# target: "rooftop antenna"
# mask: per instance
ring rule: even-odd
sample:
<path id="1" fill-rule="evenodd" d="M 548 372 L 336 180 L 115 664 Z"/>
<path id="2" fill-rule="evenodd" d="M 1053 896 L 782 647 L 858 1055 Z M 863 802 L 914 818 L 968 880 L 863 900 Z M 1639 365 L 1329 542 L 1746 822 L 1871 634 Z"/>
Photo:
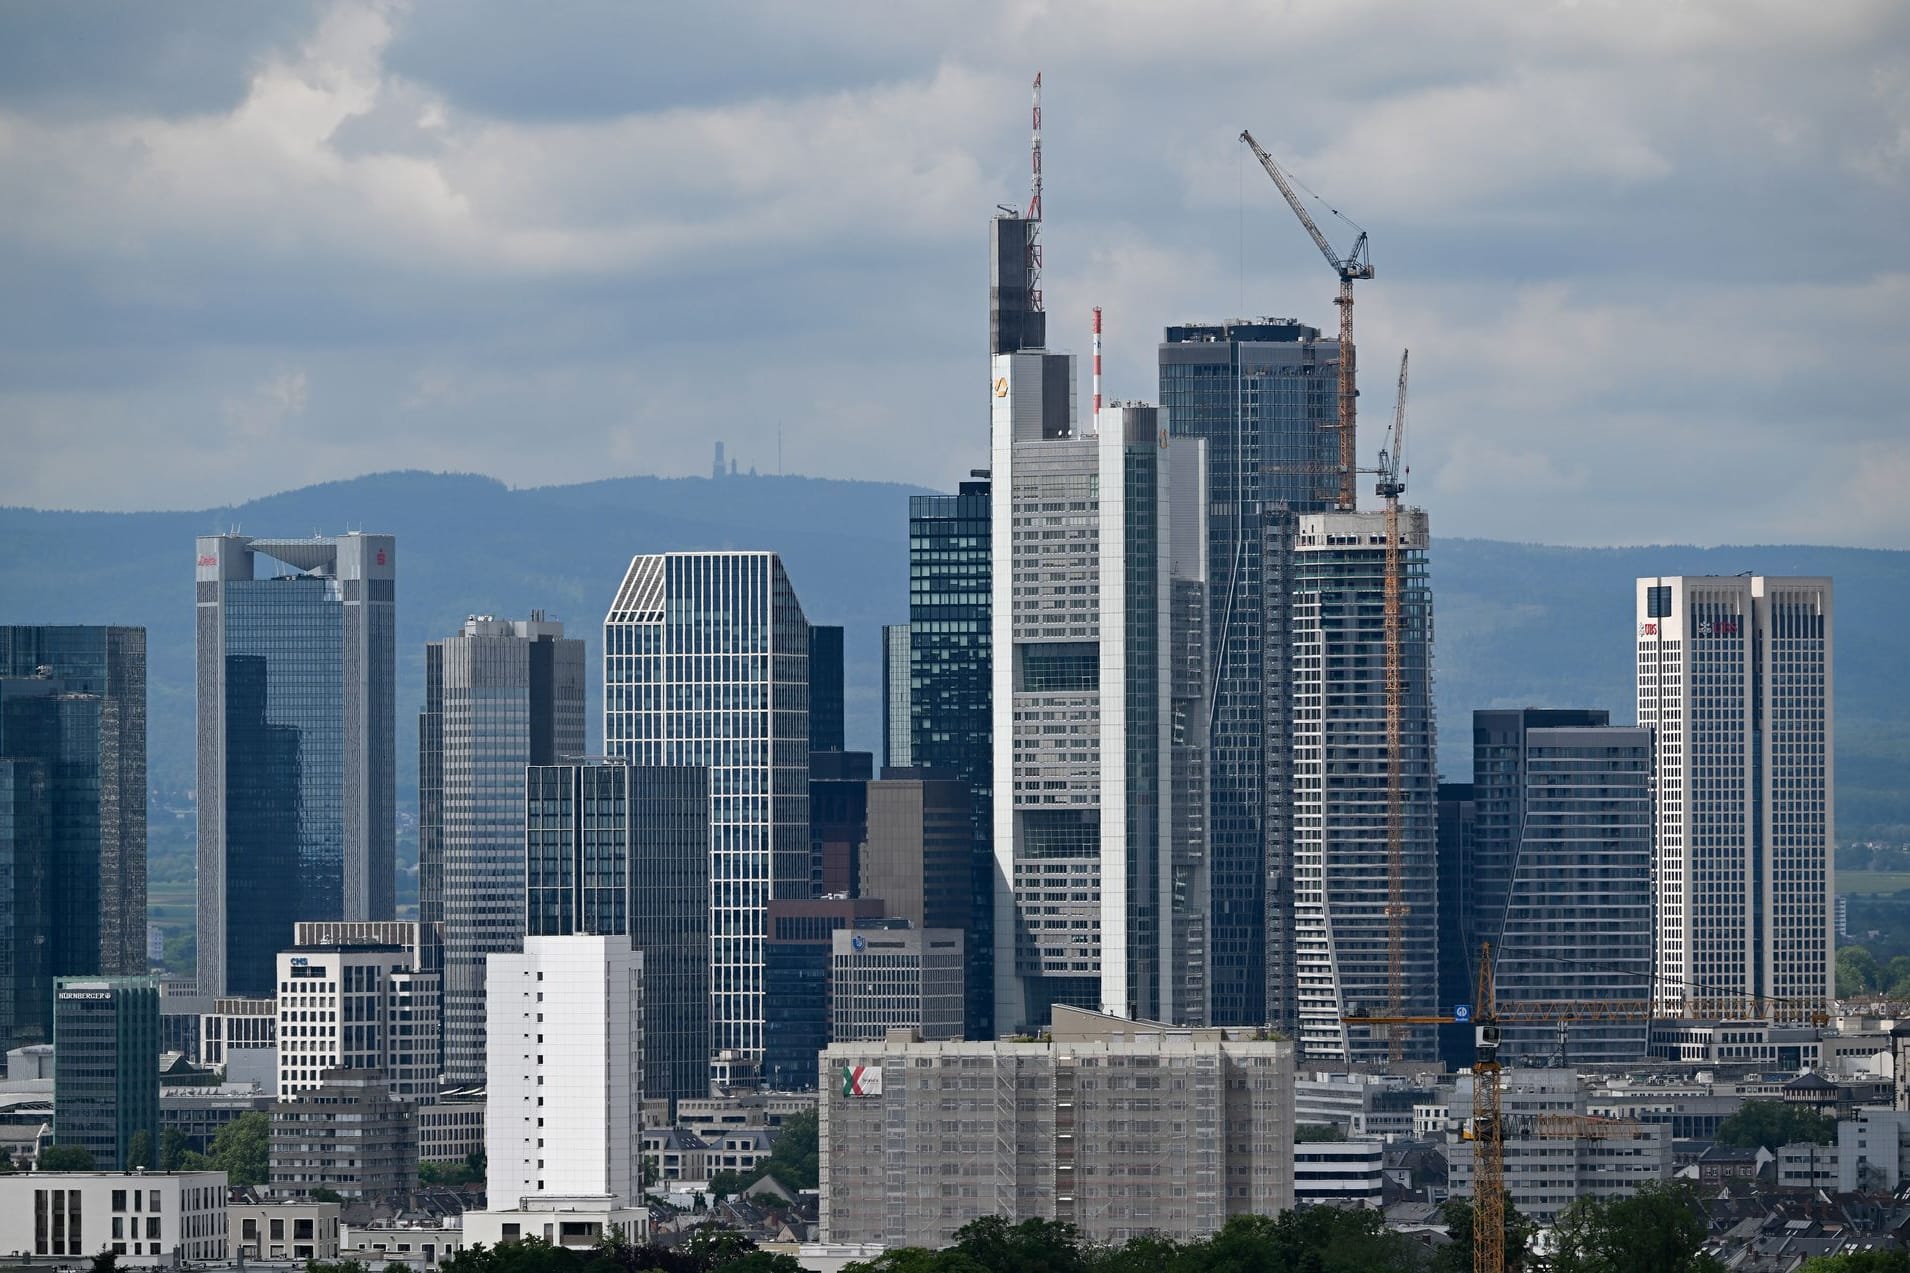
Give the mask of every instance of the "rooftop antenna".
<path id="1" fill-rule="evenodd" d="M 1040 223 L 1042 218 L 1041 95 L 1041 74 L 1037 72 L 1032 87 L 1031 193 L 1026 215 L 1026 283 L 1029 309 L 1039 312 L 1043 310 L 1040 276 L 1042 265 L 1042 250 L 1040 240 Z"/>
<path id="2" fill-rule="evenodd" d="M 1094 418 L 1097 422 L 1102 405 L 1102 308 L 1096 305 L 1092 311 L 1093 318 L 1092 335 L 1092 389 Z"/>

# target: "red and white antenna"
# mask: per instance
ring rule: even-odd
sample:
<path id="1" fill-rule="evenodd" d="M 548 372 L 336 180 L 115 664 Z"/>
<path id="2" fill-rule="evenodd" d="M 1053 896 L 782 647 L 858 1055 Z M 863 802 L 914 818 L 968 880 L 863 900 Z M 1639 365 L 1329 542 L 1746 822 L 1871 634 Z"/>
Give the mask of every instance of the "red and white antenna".
<path id="1" fill-rule="evenodd" d="M 1102 406 L 1102 309 L 1096 305 L 1093 309 L 1092 359 L 1092 390 L 1094 415 L 1097 420 Z"/>
<path id="2" fill-rule="evenodd" d="M 1040 279 L 1042 264 L 1042 249 L 1039 236 L 1042 215 L 1041 100 L 1041 75 L 1038 71 L 1033 81 L 1031 165 L 1031 193 L 1026 215 L 1026 286 L 1029 308 L 1035 312 L 1043 309 Z"/>

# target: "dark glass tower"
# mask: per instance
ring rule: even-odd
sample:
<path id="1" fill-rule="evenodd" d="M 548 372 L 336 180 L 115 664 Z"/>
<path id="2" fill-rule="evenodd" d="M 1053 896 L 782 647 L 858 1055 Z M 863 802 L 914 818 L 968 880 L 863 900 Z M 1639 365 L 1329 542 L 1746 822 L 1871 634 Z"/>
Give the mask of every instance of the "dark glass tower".
<path id="1" fill-rule="evenodd" d="M 1217 1026 L 1273 1022 L 1291 1028 L 1297 1013 L 1292 960 L 1291 771 L 1286 600 L 1279 583 L 1291 552 L 1294 515 L 1331 509 L 1337 471 L 1336 390 L 1339 343 L 1294 320 L 1260 320 L 1168 327 L 1159 350 L 1160 398 L 1174 435 L 1206 438 L 1209 475 L 1208 630 L 1212 687 L 1205 705 L 1209 743 L 1212 983 L 1212 1020 Z"/>
<path id="2" fill-rule="evenodd" d="M 842 627 L 830 625 L 811 625 L 809 632 L 810 693 L 809 698 L 810 752 L 839 752 L 845 749 L 845 708 L 844 631 Z"/>
<path id="3" fill-rule="evenodd" d="M 134 1166 L 156 1167 L 160 1135 L 158 1059 L 160 1043 L 158 983 L 150 978 L 79 978 L 60 978 L 55 991 L 54 1142 L 89 1150 L 99 1171 L 125 1171 Z M 140 1134 L 144 1133 L 145 1160 L 132 1162 Z"/>
<path id="4" fill-rule="evenodd" d="M 991 487 L 985 473 L 977 473 L 952 495 L 913 496 L 910 501 L 909 756 L 914 768 L 947 773 L 968 787 L 973 810 L 974 846 L 966 953 L 968 961 L 968 1038 L 985 1039 L 994 1036 L 991 680 Z"/>
<path id="5" fill-rule="evenodd" d="M 96 807 L 90 817 L 96 827 L 97 851 L 88 855 L 97 908 L 83 929 L 98 941 L 94 956 L 54 970 L 56 974 L 140 975 L 146 971 L 147 752 L 146 629 L 112 626 L 0 626 L 0 677 L 33 677 L 44 668 L 66 693 L 97 696 L 99 717 Z"/>
<path id="6" fill-rule="evenodd" d="M 529 936 L 626 935 L 643 954 L 643 1095 L 674 1100 L 706 1096 L 709 1088 L 710 933 L 709 782 L 705 768 L 630 765 L 614 762 L 531 766 L 526 772 L 524 933 Z"/>
<path id="7" fill-rule="evenodd" d="M 394 607 L 396 546 L 390 536 L 353 534 L 332 538 L 275 541 L 228 534 L 199 538 L 196 575 L 198 866 L 198 981 L 202 994 L 261 996 L 272 993 L 275 953 L 291 942 L 290 920 L 389 919 L 393 910 L 395 831 Z"/>

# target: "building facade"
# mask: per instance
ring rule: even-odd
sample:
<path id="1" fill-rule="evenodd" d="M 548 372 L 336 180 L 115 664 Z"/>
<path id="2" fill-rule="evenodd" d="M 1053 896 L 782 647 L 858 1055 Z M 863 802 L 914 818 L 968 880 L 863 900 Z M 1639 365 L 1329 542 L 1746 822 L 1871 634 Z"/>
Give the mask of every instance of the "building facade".
<path id="1" fill-rule="evenodd" d="M 416 956 L 400 945 L 337 944 L 296 946 L 278 955 L 276 1042 L 279 1098 L 291 1099 L 335 1083 L 340 1071 L 378 1073 L 391 1100 L 411 1103 L 435 1101 L 441 1083 L 440 973 L 421 971 L 411 962 Z"/>
<path id="2" fill-rule="evenodd" d="M 1310 1059 L 1357 1061 L 1385 1059 L 1391 1049 L 1382 1027 L 1344 1024 L 1346 1015 L 1387 1013 L 1391 1007 L 1390 928 L 1394 904 L 1389 868 L 1387 700 L 1385 641 L 1386 517 L 1378 511 L 1300 516 L 1291 561 L 1291 656 L 1293 661 L 1294 853 L 1294 944 L 1301 1052 Z M 1402 784 L 1400 1007 L 1409 1013 L 1429 1016 L 1436 1003 L 1438 956 L 1434 718 L 1431 689 L 1432 601 L 1427 572 L 1428 522 L 1423 510 L 1400 511 L 1401 556 L 1400 633 Z M 1436 1042 L 1430 1027 L 1399 1027 L 1407 1059 L 1429 1058 Z"/>
<path id="3" fill-rule="evenodd" d="M 633 1200 L 640 1193 L 643 957 L 623 936 L 527 936 L 522 953 L 491 955 L 487 993 L 490 1039 L 485 1121 L 488 1202 L 491 1211 L 514 1211 L 530 1206 L 539 1196 Z"/>
<path id="4" fill-rule="evenodd" d="M 395 884 L 395 543 L 391 536 L 355 534 L 295 541 L 222 534 L 198 539 L 196 575 L 198 878 L 198 982 L 204 994 L 263 996 L 273 984 L 276 953 L 287 944 L 298 919 L 391 919 Z"/>
<path id="5" fill-rule="evenodd" d="M 421 920 L 442 922 L 445 948 L 444 989 L 445 1072 L 452 1083 L 478 1083 L 484 1078 L 484 959 L 489 953 L 517 950 L 524 934 L 524 773 L 527 766 L 552 764 L 584 751 L 585 650 L 583 640 L 565 637 L 563 625 L 534 612 L 528 621 L 469 617 L 458 635 L 425 646 L 425 699 L 419 725 L 419 875 Z"/>
<path id="6" fill-rule="evenodd" d="M 526 774 L 526 933 L 533 936 L 622 935 L 644 955 L 644 1091 L 649 1098 L 675 1101 L 708 1093 L 710 988 L 709 941 L 710 804 L 708 770 L 691 766 L 652 766 L 605 762 L 531 767 Z"/>
<path id="7" fill-rule="evenodd" d="M 762 552 L 693 552 L 638 556 L 632 562 L 605 621 L 605 747 L 610 756 L 646 765 L 699 766 L 708 769 L 711 840 L 708 906 L 711 1052 L 761 1057 L 763 1025 L 763 947 L 768 902 L 807 895 L 810 874 L 808 796 L 808 623 L 778 556 Z"/>
<path id="8" fill-rule="evenodd" d="M 90 871 L 74 866 L 70 886 L 56 873 L 54 887 L 84 888 L 84 901 L 66 909 L 61 943 L 76 947 L 90 938 L 97 950 L 83 964 L 56 959 L 51 976 L 89 974 L 136 976 L 146 974 L 147 740 L 146 630 L 141 626 L 0 626 L 0 678 L 48 676 L 62 685 L 64 693 L 93 696 L 99 700 L 97 786 L 84 793 L 95 841 L 83 856 Z M 0 745 L 0 756 L 11 754 Z"/>
<path id="9" fill-rule="evenodd" d="M 1636 586 L 1637 722 L 1655 733 L 1657 968 L 1661 1011 L 1699 1017 L 1802 1019 L 1829 1007 L 1833 989 L 1834 808 L 1833 591 L 1829 578 L 1742 576 L 1640 578 Z"/>
<path id="10" fill-rule="evenodd" d="M 157 984 L 152 978 L 60 978 L 54 989 L 54 1143 L 87 1149 L 99 1170 L 127 1171 L 136 1166 L 157 1167 L 160 1135 L 159 1090 L 159 1006 Z"/>
<path id="11" fill-rule="evenodd" d="M 377 1070 L 339 1070 L 329 1071 L 318 1085 L 273 1104 L 270 1156 L 270 1191 L 277 1196 L 309 1195 L 323 1187 L 343 1198 L 373 1202 L 410 1193 L 417 1180 L 417 1104 L 395 1097 Z"/>
<path id="12" fill-rule="evenodd" d="M 1458 892 L 1469 904 L 1460 938 L 1474 967 L 1481 942 L 1493 943 L 1497 1002 L 1507 1020 L 1501 1025 L 1501 1054 L 1525 1065 L 1640 1062 L 1647 1054 L 1652 950 L 1650 731 L 1609 726 L 1606 711 L 1529 709 L 1476 711 L 1473 715 L 1475 824 Z M 1640 1005 L 1633 1017 L 1602 1019 L 1615 998 Z"/>
<path id="13" fill-rule="evenodd" d="M 1209 473 L 1208 633 L 1214 689 L 1205 706 L 1208 715 L 1214 1021 L 1229 1024 L 1275 1023 L 1291 1029 L 1296 1019 L 1290 679 L 1287 665 L 1285 563 L 1291 552 L 1295 515 L 1332 509 L 1337 475 L 1337 389 L 1340 342 L 1294 320 L 1264 319 L 1168 327 L 1159 349 L 1159 393 L 1174 434 L 1207 440 Z"/>
<path id="14" fill-rule="evenodd" d="M 842 930 L 881 927 L 887 913 L 885 899 L 867 896 L 780 900 L 771 903 L 768 912 L 769 937 L 765 945 L 765 1022 L 762 1076 L 772 1090 L 814 1090 L 818 1082 L 817 1057 L 830 1040 L 834 934 Z"/>
<path id="15" fill-rule="evenodd" d="M 964 995 L 964 934 L 958 929 L 893 928 L 837 930 L 832 934 L 829 1008 L 830 1042 L 882 1040 L 890 1029 L 914 1030 L 925 1041 L 962 1039 L 965 1020 Z"/>
<path id="16" fill-rule="evenodd" d="M 1075 428 L 1073 357 L 1035 352 L 997 357 L 993 425 L 993 703 L 996 1028 L 1040 1029 L 1056 1003 L 1183 1025 L 1206 1021 L 1208 969 L 1205 828 L 1205 577 L 1204 443 L 1169 437 L 1163 411 L 1142 405 L 1105 408 L 1089 433 Z"/>
<path id="17" fill-rule="evenodd" d="M 95 1171 L 0 1175 L 0 1246 L 23 1256 L 74 1261 L 109 1253 L 119 1256 L 123 1264 L 159 1267 L 189 1261 L 195 1264 L 224 1263 L 230 1255 L 227 1231 L 227 1178 L 224 1172 L 160 1172 L 122 1173 Z"/>
<path id="18" fill-rule="evenodd" d="M 970 910 L 973 842 L 971 796 L 965 784 L 928 770 L 890 769 L 868 786 L 868 836 L 860 856 L 859 895 L 883 899 L 887 914 L 906 919 L 915 927 L 966 928 Z M 993 994 L 991 985 L 978 985 L 972 993 Z"/>
<path id="19" fill-rule="evenodd" d="M 900 1030 L 881 1042 L 833 1044 L 828 1050 L 820 1113 L 820 1222 L 823 1241 L 942 1247 L 969 1221 L 986 1216 L 1069 1221 L 1091 1242 L 1121 1242 L 1146 1232 L 1184 1241 L 1210 1236 L 1235 1214 L 1275 1215 L 1294 1205 L 1293 1044 L 1216 1028 L 1180 1030 L 1056 1006 L 1051 1042 L 923 1042 Z"/>
<path id="20" fill-rule="evenodd" d="M 910 627 L 906 624 L 883 626 L 881 630 L 882 694 L 883 729 L 881 763 L 882 767 L 908 767 L 912 764 L 911 739 L 912 695 L 910 681 Z"/>

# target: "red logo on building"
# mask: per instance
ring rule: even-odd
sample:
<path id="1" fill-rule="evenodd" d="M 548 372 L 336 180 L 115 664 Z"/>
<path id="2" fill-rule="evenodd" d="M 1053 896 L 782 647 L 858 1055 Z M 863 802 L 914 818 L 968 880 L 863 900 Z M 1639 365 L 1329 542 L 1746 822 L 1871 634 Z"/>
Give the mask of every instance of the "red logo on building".
<path id="1" fill-rule="evenodd" d="M 209 567 L 218 565 L 218 558 L 214 555 L 209 555 L 203 554 L 197 557 L 197 566 L 202 567 Z"/>
<path id="2" fill-rule="evenodd" d="M 1639 636 L 1656 636 L 1658 633 L 1658 625 L 1656 621 L 1650 621 L 1648 622 L 1642 622 L 1639 626 Z"/>
<path id="3" fill-rule="evenodd" d="M 376 554 L 376 564 L 382 566 L 386 564 L 386 553 L 382 550 L 378 550 Z"/>

